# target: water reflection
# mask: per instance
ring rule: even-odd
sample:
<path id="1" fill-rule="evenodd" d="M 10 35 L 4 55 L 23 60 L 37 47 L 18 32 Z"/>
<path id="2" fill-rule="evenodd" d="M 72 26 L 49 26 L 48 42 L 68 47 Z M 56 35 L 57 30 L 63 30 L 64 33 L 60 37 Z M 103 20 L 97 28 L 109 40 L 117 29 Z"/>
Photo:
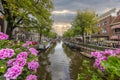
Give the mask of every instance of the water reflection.
<path id="1" fill-rule="evenodd" d="M 89 60 L 90 62 L 94 61 L 80 54 L 81 53 L 76 51 L 74 52 L 72 51 L 64 45 L 63 44 L 64 51 L 69 58 L 71 59 L 70 62 L 70 71 L 69 69 L 70 75 L 69 73 L 70 77 L 70 80 L 77 80 L 78 73 L 79 73 L 83 72 L 79 69 L 82 67 L 82 61 L 85 60 Z"/>
<path id="2" fill-rule="evenodd" d="M 38 80 L 76 80 L 77 78 L 77 74 L 80 73 L 80 69 L 81 65 L 83 59 L 89 59 L 81 55 L 76 52 L 74 52 L 69 49 L 64 45 L 61 44 L 63 44 L 62 42 L 58 42 L 57 45 L 56 45 L 52 48 L 51 49 L 51 50 L 46 53 L 41 53 L 39 58 L 40 68 L 38 70 Z"/>
<path id="3" fill-rule="evenodd" d="M 51 63 L 50 67 L 49 65 L 51 71 L 52 79 L 53 80 L 70 80 L 69 70 L 69 66 L 70 58 L 66 56 L 66 55 L 63 50 L 62 46 L 62 42 L 60 42 L 60 44 L 59 42 L 55 48 L 55 50 L 54 54 L 50 55 L 49 56 L 49 60 Z"/>

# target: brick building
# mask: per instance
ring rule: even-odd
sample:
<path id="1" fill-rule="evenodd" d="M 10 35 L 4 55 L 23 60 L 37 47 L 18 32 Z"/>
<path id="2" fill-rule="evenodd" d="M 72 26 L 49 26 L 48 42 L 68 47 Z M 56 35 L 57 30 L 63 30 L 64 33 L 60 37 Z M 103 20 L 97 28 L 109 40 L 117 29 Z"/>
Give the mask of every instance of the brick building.
<path id="1" fill-rule="evenodd" d="M 119 46 L 120 44 L 120 9 L 117 13 L 117 16 L 115 17 L 110 25 L 111 29 L 111 34 L 113 35 L 110 36 L 110 40 L 114 41 L 118 41 Z"/>
<path id="2" fill-rule="evenodd" d="M 100 16 L 99 15 L 99 20 L 97 26 L 99 29 L 98 33 L 97 34 L 93 34 L 92 37 L 92 41 L 99 41 L 97 42 L 101 41 L 110 40 L 110 39 L 112 35 L 111 26 L 110 25 L 113 21 L 115 19 L 116 13 L 116 9 L 113 9 L 109 11 Z"/>

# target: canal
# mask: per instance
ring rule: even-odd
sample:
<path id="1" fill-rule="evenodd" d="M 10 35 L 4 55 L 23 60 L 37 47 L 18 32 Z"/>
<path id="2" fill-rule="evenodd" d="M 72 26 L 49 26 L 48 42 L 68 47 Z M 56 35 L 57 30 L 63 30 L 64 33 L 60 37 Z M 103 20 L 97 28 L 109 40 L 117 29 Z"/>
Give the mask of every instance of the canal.
<path id="1" fill-rule="evenodd" d="M 39 57 L 40 68 L 38 70 L 38 80 L 77 80 L 77 77 L 78 73 L 81 73 L 80 69 L 83 59 L 90 60 L 89 58 L 85 57 L 78 52 L 70 50 L 69 48 L 64 45 L 62 41 L 60 42 L 58 42 L 54 45 L 53 46 L 47 53 L 41 53 Z"/>

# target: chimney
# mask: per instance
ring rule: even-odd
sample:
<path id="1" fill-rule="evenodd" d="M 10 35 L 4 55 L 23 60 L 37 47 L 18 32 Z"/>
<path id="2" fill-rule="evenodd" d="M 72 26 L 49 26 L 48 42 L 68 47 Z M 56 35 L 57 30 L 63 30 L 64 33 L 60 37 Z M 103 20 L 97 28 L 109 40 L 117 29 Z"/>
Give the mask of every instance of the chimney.
<path id="1" fill-rule="evenodd" d="M 117 15 L 120 15 L 120 9 L 117 13 Z"/>

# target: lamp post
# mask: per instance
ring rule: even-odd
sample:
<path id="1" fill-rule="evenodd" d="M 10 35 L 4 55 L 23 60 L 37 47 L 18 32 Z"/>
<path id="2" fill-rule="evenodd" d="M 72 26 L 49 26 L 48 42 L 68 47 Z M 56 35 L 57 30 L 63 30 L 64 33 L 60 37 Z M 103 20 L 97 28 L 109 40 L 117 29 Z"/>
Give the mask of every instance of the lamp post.
<path id="1" fill-rule="evenodd" d="M 120 48 L 120 34 L 118 34 L 118 48 Z"/>

